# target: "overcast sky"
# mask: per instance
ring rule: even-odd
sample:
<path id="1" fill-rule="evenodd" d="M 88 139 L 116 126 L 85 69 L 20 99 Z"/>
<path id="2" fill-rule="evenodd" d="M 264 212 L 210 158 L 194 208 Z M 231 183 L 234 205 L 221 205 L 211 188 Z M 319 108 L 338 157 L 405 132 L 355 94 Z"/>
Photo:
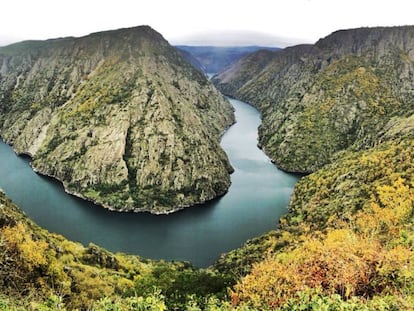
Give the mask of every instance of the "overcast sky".
<path id="1" fill-rule="evenodd" d="M 142 25 L 149 25 L 160 33 L 172 44 L 223 45 L 267 45 L 283 47 L 299 43 L 312 43 L 336 30 L 369 26 L 414 25 L 414 0 L 408 0 L 251 0 L 112 0 L 0 0 L 0 45 L 27 39 L 44 39 L 68 36 L 82 36 L 93 32 Z"/>

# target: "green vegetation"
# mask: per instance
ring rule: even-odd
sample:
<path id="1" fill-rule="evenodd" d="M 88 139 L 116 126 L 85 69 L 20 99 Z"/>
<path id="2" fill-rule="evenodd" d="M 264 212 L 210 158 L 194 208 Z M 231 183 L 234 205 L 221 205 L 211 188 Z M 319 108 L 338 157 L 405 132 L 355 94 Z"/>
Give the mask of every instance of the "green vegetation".
<path id="1" fill-rule="evenodd" d="M 252 272 L 236 285 L 232 298 L 258 308 L 279 307 L 296 298 L 297 292 L 306 291 L 324 297 L 333 295 L 346 301 L 352 298 L 356 301 L 364 302 L 368 305 L 375 301 L 381 301 L 385 304 L 388 300 L 403 309 L 414 301 L 413 281 L 414 275 L 414 268 L 412 244 L 414 236 L 412 220 L 414 201 L 414 191 L 403 179 L 399 178 L 392 184 L 378 187 L 377 192 L 378 198 L 370 199 L 370 206 L 355 214 L 346 221 L 337 221 L 336 228 L 332 227 L 324 232 L 310 230 L 303 223 L 301 242 L 299 246 L 276 253 L 254 266 Z"/>
<path id="2" fill-rule="evenodd" d="M 205 270 L 196 269 L 187 263 L 172 263 L 144 260 L 137 257 L 110 253 L 93 244 L 85 247 L 48 233 L 32 223 L 9 201 L 1 194 L 0 216 L 1 232 L 0 272 L 1 288 L 0 305 L 6 310 L 71 310 L 75 308 L 98 310 L 190 310 L 409 310 L 414 301 L 414 255 L 412 246 L 414 241 L 413 211 L 414 203 L 414 145 L 410 135 L 404 136 L 398 141 L 387 141 L 369 150 L 345 153 L 343 157 L 319 171 L 302 178 L 295 189 L 290 206 L 290 213 L 281 220 L 280 228 L 262 237 L 250 241 L 242 248 L 224 255 L 212 268 Z"/>
<path id="3" fill-rule="evenodd" d="M 279 229 L 249 242 L 242 248 L 223 255 L 213 267 L 219 271 L 234 271 L 238 274 L 237 283 L 229 292 L 233 307 L 246 307 L 261 310 L 411 310 L 414 303 L 414 222 L 414 143 L 412 96 L 408 90 L 412 80 L 413 62 L 401 46 L 401 42 L 390 38 L 396 31 L 402 37 L 411 36 L 414 29 L 408 27 L 399 29 L 385 29 L 376 42 L 360 40 L 361 46 L 344 43 L 334 34 L 318 43 L 319 50 L 300 46 L 269 57 L 260 72 L 254 71 L 250 78 L 236 76 L 229 78 L 224 72 L 222 88 L 236 97 L 256 103 L 263 113 L 263 123 L 260 129 L 261 141 L 264 148 L 282 168 L 294 171 L 314 171 L 297 183 L 289 205 L 289 213 L 280 220 Z M 324 40 L 335 42 L 339 47 L 324 54 L 323 47 Z M 368 52 L 376 49 L 376 44 L 390 44 L 393 48 L 386 49 L 377 54 Z M 232 69 L 246 74 L 249 64 Z M 260 55 L 250 56 L 250 61 L 254 58 L 260 59 Z"/>
<path id="4" fill-rule="evenodd" d="M 243 276 L 232 291 L 231 300 L 239 306 L 247 306 L 261 310 L 318 310 L 322 309 L 345 310 L 409 310 L 414 301 L 414 254 L 412 246 L 414 239 L 414 225 L 412 221 L 414 213 L 414 179 L 413 169 L 414 145 L 412 139 L 408 138 L 397 142 L 390 142 L 362 152 L 350 152 L 340 160 L 300 180 L 295 189 L 290 205 L 290 213 L 282 219 L 279 230 L 252 241 L 242 248 L 225 255 L 214 267 L 220 271 L 237 271 Z M 243 265 L 250 260 L 250 265 Z"/>
<path id="5" fill-rule="evenodd" d="M 133 91 L 135 87 L 136 79 L 142 74 L 139 70 L 133 74 L 126 72 L 118 60 L 116 58 L 112 59 L 107 59 L 104 64 L 99 67 L 92 77 L 88 79 L 88 83 L 81 86 L 75 95 L 73 102 L 72 109 L 63 114 L 61 120 L 65 123 L 75 122 L 75 125 L 82 125 L 87 121 L 95 118 L 99 126 L 99 121 L 104 122 L 105 118 L 100 110 L 106 106 L 116 104 L 120 107 L 125 107 L 130 100 Z"/>
<path id="6" fill-rule="evenodd" d="M 2 293 L 0 303 L 5 310 L 71 310 L 75 308 L 98 310 L 233 310 L 407 310 L 414 304 L 414 255 L 412 247 L 414 239 L 414 227 L 412 222 L 414 202 L 413 146 L 412 139 L 403 139 L 399 142 L 387 142 L 370 150 L 347 154 L 340 160 L 322 170 L 303 178 L 296 188 L 290 205 L 291 211 L 281 222 L 280 229 L 248 242 L 243 248 L 224 255 L 211 270 L 199 270 L 186 263 L 171 263 L 151 261 L 121 254 L 113 254 L 93 245 L 85 247 L 48 233 L 32 223 L 9 201 L 1 194 L 1 249 L 0 268 Z"/>
<path id="7" fill-rule="evenodd" d="M 399 80 L 398 74 L 403 63 L 396 60 L 395 71 L 384 73 L 383 65 L 373 64 L 365 57 L 360 57 L 349 55 L 331 63 L 316 75 L 311 87 L 303 97 L 289 97 L 283 100 L 289 103 L 289 111 L 283 112 L 289 115 L 294 115 L 294 119 L 278 120 L 278 131 L 274 132 L 267 131 L 266 127 L 275 126 L 264 119 L 261 142 L 265 146 L 265 150 L 284 168 L 288 170 L 305 172 L 313 171 L 330 162 L 338 151 L 349 149 L 358 150 L 372 146 L 378 138 L 377 134 L 383 129 L 393 115 L 404 115 L 413 111 L 413 106 L 407 103 L 403 105 L 400 95 L 393 90 L 394 81 Z M 280 114 L 275 106 L 265 113 L 273 123 L 272 113 Z"/>
<path id="8" fill-rule="evenodd" d="M 376 191 L 379 186 L 392 184 L 399 178 L 407 181 L 411 185 L 414 168 L 411 162 L 414 152 L 412 140 L 408 138 L 398 142 L 388 142 L 366 151 L 346 153 L 343 158 L 300 180 L 295 190 L 289 207 L 292 212 L 285 220 L 290 226 L 294 226 L 305 223 L 311 225 L 310 230 L 320 230 L 327 227 L 333 226 L 338 219 L 347 219 L 354 213 L 365 208 L 372 197 L 376 197 Z"/>
<path id="9" fill-rule="evenodd" d="M 0 192 L 0 292 L 0 305 L 2 310 L 64 310 L 83 309 L 104 310 L 184 310 L 187 303 L 203 306 L 209 296 L 222 298 L 226 296 L 226 288 L 231 284 L 229 279 L 212 271 L 196 269 L 187 263 L 170 263 L 145 260 L 138 257 L 121 254 L 113 254 L 93 244 L 87 247 L 68 241 L 60 236 L 51 234 L 35 225 L 22 214 L 4 195 Z"/>
<path id="10" fill-rule="evenodd" d="M 81 38 L 69 38 L 36 42 L 25 42 L 0 49 L 0 63 L 6 63 L 0 76 L 0 131 L 3 139 L 12 145 L 18 153 L 30 154 L 33 158 L 33 167 L 40 172 L 58 179 L 73 193 L 109 208 L 125 211 L 147 211 L 155 213 L 164 213 L 205 202 L 225 193 L 230 185 L 230 164 L 219 144 L 220 135 L 235 120 L 231 106 L 209 82 L 204 75 L 187 63 L 173 47 L 149 26 L 97 33 Z M 190 192 L 186 190 L 203 187 L 198 192 Z M 206 177 L 201 184 L 201 176 Z"/>
<path id="11" fill-rule="evenodd" d="M 336 158 L 337 153 L 346 150 L 363 150 L 373 146 L 383 139 L 381 135 L 387 127 L 391 126 L 393 117 L 411 116 L 414 110 L 411 88 L 413 81 L 414 61 L 409 52 L 412 46 L 413 27 L 401 27 L 368 31 L 350 30 L 350 37 L 339 32 L 331 35 L 314 45 L 292 47 L 279 52 L 258 52 L 247 57 L 219 75 L 214 82 L 225 93 L 253 104 L 261 110 L 264 119 L 259 132 L 259 141 L 264 150 L 275 162 L 279 167 L 288 171 L 307 173 L 316 171 Z M 352 36 L 358 43 L 345 41 Z"/>
<path id="12" fill-rule="evenodd" d="M 272 60 L 272 52 L 259 53 L 257 57 L 262 62 L 253 64 L 255 79 L 228 87 L 243 98 L 258 98 L 265 119 L 260 131 L 264 148 L 291 170 L 315 171 L 298 182 L 289 204 L 289 213 L 280 220 L 279 228 L 261 237 L 248 241 L 244 247 L 224 255 L 210 269 L 196 269 L 188 263 L 144 260 L 138 257 L 111 253 L 93 244 L 85 247 L 43 230 L 30 221 L 1 192 L 0 202 L 0 308 L 4 310 L 325 310 L 412 310 L 414 303 L 414 125 L 412 94 L 413 62 L 401 46 L 407 43 L 393 42 L 386 34 L 400 31 L 403 38 L 414 30 L 402 27 L 384 31 L 384 44 L 393 48 L 367 49 L 362 40 L 360 53 L 349 51 L 360 47 L 348 43 L 336 50 L 323 51 L 325 42 L 319 42 L 317 47 L 301 47 L 288 49 Z M 212 184 L 202 175 L 187 184 L 182 181 L 188 162 L 201 163 L 197 157 L 204 133 L 191 131 L 198 126 L 192 110 L 180 106 L 188 94 L 175 101 L 169 96 L 178 89 L 172 83 L 166 91 L 155 90 L 155 86 L 167 83 L 154 73 L 153 80 L 134 78 L 136 85 L 151 86 L 142 90 L 141 105 L 136 106 L 146 114 L 135 114 L 130 110 L 112 124 L 112 128 L 122 123 L 123 143 L 120 155 L 126 174 L 95 184 L 81 185 L 82 180 L 72 180 L 70 168 L 64 167 L 60 173 L 77 189 L 84 187 L 89 197 L 98 199 L 103 197 L 126 204 L 132 189 L 137 189 L 141 177 L 148 182 L 133 198 L 135 202 L 153 203 L 157 200 L 164 204 L 175 202 L 177 193 L 199 194 L 209 188 L 221 188 L 221 181 Z M 133 93 L 111 90 L 111 82 L 92 77 L 90 85 L 81 86 L 70 102 L 73 110 L 58 113 L 69 126 L 50 136 L 41 149 L 52 167 L 59 167 L 62 160 L 49 151 L 61 148 L 63 140 L 74 153 L 65 154 L 66 162 L 82 166 L 81 173 L 88 172 L 85 157 L 90 156 L 93 148 L 104 148 L 105 157 L 115 153 L 116 139 L 110 143 L 90 143 L 105 122 L 79 132 L 72 140 L 73 123 L 113 114 L 113 106 L 123 107 L 124 96 L 133 97 Z M 172 174 L 162 176 L 163 180 L 174 180 L 179 186 L 177 192 L 162 187 L 159 177 L 166 171 Z M 207 107 L 204 94 L 195 100 L 201 111 Z M 93 95 L 105 89 L 109 91 L 102 93 L 105 104 L 93 100 Z M 114 66 L 102 65 L 104 75 L 112 76 Z M 38 102 L 29 100 L 22 103 L 39 110 Z M 169 159 L 171 145 L 177 151 L 177 157 Z M 180 89 L 190 91 L 184 80 L 180 78 Z M 177 133 L 184 134 L 184 140 L 170 139 Z M 71 145 L 76 139 L 82 139 L 82 144 Z M 248 70 L 243 66 L 238 71 L 247 74 Z M 142 169 L 147 167 L 158 168 L 149 172 Z M 181 120 L 178 130 L 173 120 Z M 22 125 L 17 121 L 12 132 Z M 149 115 L 155 116 L 150 122 L 145 118 Z M 186 146 L 194 147 L 188 155 Z M 153 120 L 162 120 L 155 127 Z"/>

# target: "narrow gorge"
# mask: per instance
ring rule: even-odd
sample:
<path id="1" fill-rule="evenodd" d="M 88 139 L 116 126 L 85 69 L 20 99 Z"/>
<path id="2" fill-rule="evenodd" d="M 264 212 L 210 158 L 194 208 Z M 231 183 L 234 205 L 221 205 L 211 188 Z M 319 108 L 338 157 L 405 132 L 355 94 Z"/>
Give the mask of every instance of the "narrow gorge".
<path id="1" fill-rule="evenodd" d="M 0 135 L 20 154 L 31 155 L 34 169 L 63 181 L 67 191 L 118 211 L 147 211 L 151 213 L 115 213 L 64 193 L 59 184 L 33 172 L 26 159 L 16 156 L 7 144 L 0 143 L 0 152 L 6 161 L 0 162 L 0 187 L 18 203 L 31 218 L 48 228 L 58 225 L 79 236 L 69 236 L 89 246 L 82 246 L 38 227 L 0 191 L 0 290 L 0 305 L 10 309 L 52 305 L 84 310 L 144 309 L 173 310 L 412 310 L 414 297 L 414 26 L 349 29 L 337 31 L 313 44 L 297 45 L 277 51 L 261 50 L 243 57 L 212 78 L 216 87 L 231 98 L 228 102 L 201 73 L 184 60 L 161 36 L 147 26 L 95 34 L 85 37 L 21 43 L 0 49 Z M 170 215 L 151 215 L 169 213 L 193 204 L 198 206 Z M 145 259 L 109 251 L 125 251 L 153 259 Z"/>
<path id="2" fill-rule="evenodd" d="M 239 246 L 249 239 L 273 229 L 279 217 L 286 213 L 290 195 L 298 177 L 279 171 L 257 146 L 257 129 L 260 123 L 259 113 L 256 109 L 242 102 L 231 100 L 235 108 L 236 122 L 222 137 L 221 146 L 227 153 L 235 172 L 231 176 L 231 185 L 228 192 L 221 198 L 177 213 L 166 215 L 153 215 L 146 213 L 116 213 L 100 208 L 93 204 L 66 194 L 59 183 L 46 177 L 34 173 L 29 164 L 30 160 L 17 156 L 9 146 L 0 142 L 0 153 L 2 157 L 0 164 L 0 188 L 34 221 L 43 228 L 61 234 L 67 238 L 87 245 L 91 242 L 108 250 L 140 255 L 145 258 L 171 260 L 186 260 L 198 267 L 206 267 L 212 264 L 221 254 Z"/>

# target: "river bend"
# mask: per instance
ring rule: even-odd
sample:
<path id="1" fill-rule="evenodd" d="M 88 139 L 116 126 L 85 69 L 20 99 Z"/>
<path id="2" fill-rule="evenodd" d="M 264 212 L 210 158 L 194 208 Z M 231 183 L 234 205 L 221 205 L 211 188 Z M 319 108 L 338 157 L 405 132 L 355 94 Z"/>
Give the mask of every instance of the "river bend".
<path id="1" fill-rule="evenodd" d="M 27 158 L 17 156 L 7 144 L 0 142 L 0 187 L 36 223 L 52 232 L 61 234 L 67 238 L 87 245 L 91 242 L 115 252 L 119 251 L 138 255 L 146 258 L 172 260 L 189 260 L 196 266 L 205 267 L 213 263 L 222 253 L 241 246 L 248 239 L 274 229 L 280 216 L 286 213 L 289 199 L 297 177 L 278 170 L 257 146 L 257 129 L 261 121 L 259 112 L 252 106 L 230 98 L 235 110 L 237 122 L 222 137 L 221 145 L 227 153 L 235 171 L 231 176 L 232 184 L 227 194 L 219 199 L 169 215 L 153 215 L 145 213 L 136 214 L 112 212 L 65 193 L 61 184 L 51 179 L 34 173 Z"/>

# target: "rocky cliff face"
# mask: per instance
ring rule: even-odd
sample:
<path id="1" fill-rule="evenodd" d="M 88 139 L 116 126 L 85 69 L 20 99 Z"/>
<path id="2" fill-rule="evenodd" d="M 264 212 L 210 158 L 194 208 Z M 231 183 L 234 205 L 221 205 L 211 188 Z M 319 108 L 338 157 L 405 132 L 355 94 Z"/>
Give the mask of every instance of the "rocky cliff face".
<path id="1" fill-rule="evenodd" d="M 28 154 L 34 158 L 33 167 L 38 172 L 55 177 L 63 182 L 67 191 L 120 211 L 149 211 L 153 213 L 166 213 L 188 206 L 207 201 L 225 193 L 230 185 L 229 173 L 232 169 L 224 152 L 219 145 L 219 139 L 224 130 L 235 121 L 231 106 L 206 79 L 203 75 L 186 62 L 161 36 L 149 27 L 141 27 L 98 33 L 80 38 L 66 38 L 40 42 L 30 41 L 0 48 L 0 136 L 13 146 L 17 153 Z"/>
<path id="2" fill-rule="evenodd" d="M 241 60 L 214 78 L 215 84 L 226 94 L 252 103 L 262 111 L 263 122 L 260 128 L 260 143 L 267 154 L 283 169 L 296 172 L 312 172 L 331 162 L 342 150 L 361 150 L 369 148 L 389 138 L 385 133 L 403 118 L 411 116 L 414 112 L 414 27 L 395 27 L 391 28 L 366 28 L 338 31 L 312 45 L 304 45 L 292 47 L 276 52 L 257 52 Z"/>

